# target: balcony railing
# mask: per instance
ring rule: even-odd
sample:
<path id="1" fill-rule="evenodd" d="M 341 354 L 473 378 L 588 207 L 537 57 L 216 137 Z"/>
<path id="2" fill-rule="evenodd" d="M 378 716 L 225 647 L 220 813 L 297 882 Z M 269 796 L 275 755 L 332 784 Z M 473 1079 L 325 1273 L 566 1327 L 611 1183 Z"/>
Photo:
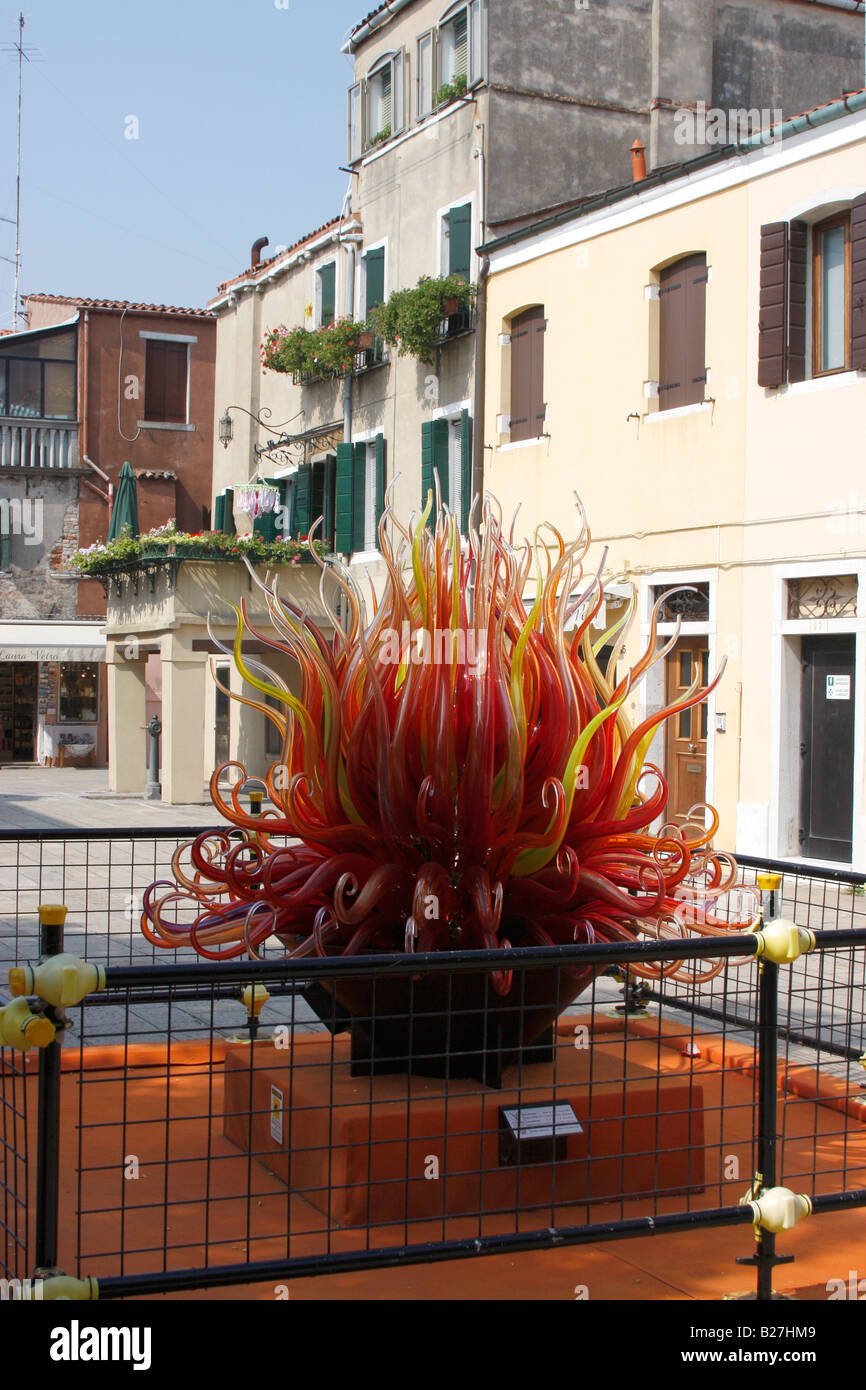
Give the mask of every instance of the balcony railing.
<path id="1" fill-rule="evenodd" d="M 437 340 L 440 346 L 451 339 L 471 332 L 474 327 L 474 311 L 468 304 L 459 308 L 457 312 L 448 316 L 442 320 L 438 327 L 437 334 Z"/>
<path id="2" fill-rule="evenodd" d="M 371 347 L 362 349 L 353 356 L 352 374 L 365 371 L 388 362 L 383 341 L 377 335 Z M 292 373 L 293 384 L 305 386 L 340 379 L 348 373 L 336 371 L 330 372 L 311 371 Z"/>
<path id="3" fill-rule="evenodd" d="M 0 470 L 13 468 L 66 469 L 78 467 L 78 427 L 76 423 L 33 421 L 25 424 L 8 420 L 0 420 Z"/>

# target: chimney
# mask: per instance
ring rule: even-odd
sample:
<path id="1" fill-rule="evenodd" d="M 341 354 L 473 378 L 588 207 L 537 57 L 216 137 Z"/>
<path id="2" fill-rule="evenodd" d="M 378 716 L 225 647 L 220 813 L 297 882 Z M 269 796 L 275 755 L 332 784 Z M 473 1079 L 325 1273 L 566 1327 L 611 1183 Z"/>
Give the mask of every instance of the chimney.
<path id="1" fill-rule="evenodd" d="M 631 147 L 632 165 L 632 175 L 634 184 L 641 181 L 647 177 L 645 146 L 636 138 Z"/>
<path id="2" fill-rule="evenodd" d="M 269 240 L 266 236 L 258 238 L 253 244 L 251 250 L 251 269 L 255 269 L 260 265 L 262 249 L 269 245 Z"/>

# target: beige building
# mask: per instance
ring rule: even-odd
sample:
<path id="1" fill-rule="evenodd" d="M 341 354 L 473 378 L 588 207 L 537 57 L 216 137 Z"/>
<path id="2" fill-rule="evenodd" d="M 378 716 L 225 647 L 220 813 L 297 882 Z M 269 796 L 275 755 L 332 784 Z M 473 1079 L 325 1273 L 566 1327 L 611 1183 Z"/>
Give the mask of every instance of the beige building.
<path id="1" fill-rule="evenodd" d="M 628 703 L 636 721 L 727 660 L 724 677 L 705 708 L 672 721 L 651 752 L 666 774 L 675 815 L 706 799 L 721 812 L 718 845 L 758 856 L 863 865 L 866 860 L 866 492 L 864 488 L 866 376 L 866 94 L 860 92 L 774 129 L 772 142 L 708 150 L 680 168 L 660 172 L 489 243 L 485 487 L 499 498 L 507 516 L 519 503 L 522 532 L 550 519 L 574 537 L 573 490 L 581 494 L 594 532 L 590 560 L 603 565 L 609 620 L 631 582 L 638 588 L 639 616 L 621 652 L 620 673 L 646 644 L 653 605 L 667 587 L 691 586 L 664 604 L 658 642 L 682 619 L 680 650 L 658 665 Z"/>

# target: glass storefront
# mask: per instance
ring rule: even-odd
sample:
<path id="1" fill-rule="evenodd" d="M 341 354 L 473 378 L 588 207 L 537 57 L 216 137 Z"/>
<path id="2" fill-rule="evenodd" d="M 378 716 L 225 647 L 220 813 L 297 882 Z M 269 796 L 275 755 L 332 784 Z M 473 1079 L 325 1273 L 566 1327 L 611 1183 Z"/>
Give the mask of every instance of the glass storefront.
<path id="1" fill-rule="evenodd" d="M 99 666 L 95 663 L 66 663 L 59 666 L 59 695 L 58 720 L 62 723 L 97 723 L 99 715 L 98 704 Z"/>

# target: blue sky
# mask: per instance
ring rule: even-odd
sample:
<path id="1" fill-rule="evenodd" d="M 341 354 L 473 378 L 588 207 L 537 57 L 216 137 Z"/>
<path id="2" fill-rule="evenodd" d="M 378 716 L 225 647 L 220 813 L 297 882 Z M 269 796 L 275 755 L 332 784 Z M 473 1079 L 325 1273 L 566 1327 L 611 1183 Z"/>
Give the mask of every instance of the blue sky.
<path id="1" fill-rule="evenodd" d="M 345 110 L 352 63 L 339 50 L 349 29 L 373 7 L 369 0 L 287 0 L 225 0 L 36 0 L 24 5 L 26 44 L 36 49 L 25 68 L 22 168 L 22 290 L 198 306 L 215 294 L 218 283 L 246 267 L 252 240 L 267 234 L 272 247 L 288 244 L 338 212 L 349 180 L 338 168 L 346 159 Z M 0 215 L 14 218 L 17 59 L 5 49 L 16 41 L 18 6 L 0 0 Z M 11 327 L 13 267 L 0 260 L 0 327 Z M 14 227 L 0 221 L 0 257 L 14 254 Z M 138 119 L 138 139 L 126 139 L 129 116 Z"/>

